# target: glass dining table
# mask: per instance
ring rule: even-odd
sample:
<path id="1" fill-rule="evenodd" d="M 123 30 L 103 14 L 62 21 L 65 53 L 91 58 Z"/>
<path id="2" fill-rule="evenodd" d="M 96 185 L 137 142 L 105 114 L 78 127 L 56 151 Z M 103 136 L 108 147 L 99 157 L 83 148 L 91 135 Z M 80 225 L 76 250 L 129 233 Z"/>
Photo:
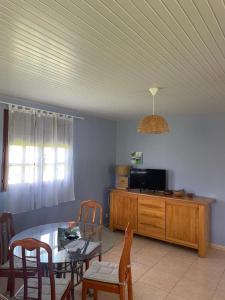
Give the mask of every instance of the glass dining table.
<path id="1" fill-rule="evenodd" d="M 48 244 L 52 250 L 52 261 L 55 267 L 55 270 L 58 276 L 67 273 L 71 273 L 71 278 L 73 285 L 72 297 L 74 300 L 74 286 L 82 281 L 83 269 L 83 263 L 89 259 L 98 256 L 100 256 L 110 250 L 115 245 L 118 240 L 118 235 L 110 230 L 106 227 L 101 225 L 78 222 L 70 221 L 72 222 L 64 222 L 41 225 L 27 229 L 17 234 L 11 239 L 10 244 L 14 241 L 26 238 L 34 238 Z M 46 251 L 41 251 L 40 258 L 43 267 L 47 266 L 48 258 Z M 22 257 L 21 247 L 15 247 L 14 255 L 20 258 Z M 28 259 L 32 261 L 34 253 L 32 251 L 26 253 Z M 77 279 L 75 284 L 75 274 Z"/>

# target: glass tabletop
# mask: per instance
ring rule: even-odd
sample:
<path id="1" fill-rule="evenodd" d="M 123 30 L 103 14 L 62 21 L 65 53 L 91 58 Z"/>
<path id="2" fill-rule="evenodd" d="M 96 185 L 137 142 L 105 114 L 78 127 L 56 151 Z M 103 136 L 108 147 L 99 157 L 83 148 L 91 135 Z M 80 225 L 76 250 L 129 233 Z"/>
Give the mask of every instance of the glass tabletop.
<path id="1" fill-rule="evenodd" d="M 47 224 L 31 228 L 23 231 L 15 235 L 10 242 L 11 243 L 16 240 L 20 240 L 26 238 L 34 238 L 41 241 L 47 243 L 51 247 L 52 251 L 52 261 L 57 264 L 60 263 L 71 262 L 71 254 L 73 251 L 73 249 L 79 248 L 83 248 L 86 242 L 88 241 L 88 247 L 92 247 L 96 245 L 100 245 L 99 250 L 96 254 L 97 255 L 105 253 L 111 249 L 114 246 L 118 239 L 118 235 L 108 229 L 107 227 L 98 225 L 79 222 L 62 222 L 58 223 Z M 41 253 L 41 262 L 45 264 L 48 260 L 47 253 L 43 250 Z M 16 246 L 14 253 L 17 257 L 22 257 L 21 248 Z M 31 252 L 26 252 L 27 257 L 35 255 Z"/>

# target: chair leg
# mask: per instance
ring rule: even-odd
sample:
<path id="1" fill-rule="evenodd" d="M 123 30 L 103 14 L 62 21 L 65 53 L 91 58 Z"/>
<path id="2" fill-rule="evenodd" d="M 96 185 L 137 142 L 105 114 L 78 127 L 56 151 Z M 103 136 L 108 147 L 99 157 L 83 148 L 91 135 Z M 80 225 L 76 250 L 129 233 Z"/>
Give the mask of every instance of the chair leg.
<path id="1" fill-rule="evenodd" d="M 94 289 L 94 300 L 97 300 L 98 296 L 97 291 L 98 290 Z"/>
<path id="2" fill-rule="evenodd" d="M 131 270 L 130 272 L 128 282 L 127 284 L 128 288 L 128 300 L 133 300 L 133 292 L 132 283 L 132 279 Z"/>
<path id="3" fill-rule="evenodd" d="M 71 292 L 69 292 L 66 298 L 66 300 L 71 300 Z"/>
<path id="4" fill-rule="evenodd" d="M 8 276 L 7 283 L 7 291 L 8 293 L 11 289 L 11 286 L 9 277 Z"/>
<path id="5" fill-rule="evenodd" d="M 84 280 L 83 279 L 82 288 L 82 300 L 86 300 L 87 290 L 87 286 Z"/>
<path id="6" fill-rule="evenodd" d="M 99 257 L 99 261 L 102 261 L 102 255 L 100 253 Z"/>
<path id="7" fill-rule="evenodd" d="M 125 300 L 125 286 L 123 285 L 124 286 L 120 286 L 120 300 Z"/>
<path id="8" fill-rule="evenodd" d="M 86 260 L 85 263 L 85 269 L 86 271 L 89 267 L 89 260 Z"/>

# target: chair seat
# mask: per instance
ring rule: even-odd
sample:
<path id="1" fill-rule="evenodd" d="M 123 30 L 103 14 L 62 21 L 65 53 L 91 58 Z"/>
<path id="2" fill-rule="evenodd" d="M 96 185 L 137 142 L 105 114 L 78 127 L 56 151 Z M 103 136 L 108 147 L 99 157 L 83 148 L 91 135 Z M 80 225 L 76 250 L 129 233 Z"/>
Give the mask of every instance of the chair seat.
<path id="1" fill-rule="evenodd" d="M 17 257 L 15 257 L 14 260 L 14 268 L 17 269 L 23 269 L 22 263 L 22 259 L 21 259 Z M 3 270 L 7 271 L 9 268 L 9 261 L 5 262 L 4 264 L 0 265 L 0 272 L 1 270 L 5 271 Z M 30 267 L 36 267 L 36 263 L 31 261 L 27 260 L 27 266 Z"/>
<path id="2" fill-rule="evenodd" d="M 71 252 L 77 252 L 75 251 L 79 248 L 82 249 L 84 247 L 85 243 L 85 241 L 83 240 L 77 240 L 75 241 L 74 241 L 66 245 L 65 248 Z M 101 243 L 102 242 L 90 242 L 86 250 L 86 253 L 84 253 L 88 256 L 89 255 L 95 250 L 100 247 Z"/>
<path id="3" fill-rule="evenodd" d="M 119 265 L 115 263 L 107 262 L 102 262 L 94 261 L 87 271 L 84 274 L 83 278 L 85 279 L 98 281 L 107 282 L 105 283 L 119 284 L 119 279 L 118 275 L 119 271 Z"/>
<path id="4" fill-rule="evenodd" d="M 55 278 L 55 286 L 56 300 L 60 300 L 68 287 L 70 283 L 70 279 L 67 279 Z M 42 277 L 42 294 L 41 299 L 44 300 L 49 300 L 51 299 L 51 295 L 50 280 L 48 277 Z M 29 278 L 28 281 L 28 286 L 30 287 L 34 287 L 37 289 L 28 288 L 28 298 L 32 298 L 37 299 L 38 297 L 38 288 L 37 290 L 38 284 L 38 279 L 36 278 Z M 18 292 L 15 297 L 16 299 L 20 300 L 24 299 L 24 288 L 22 287 Z"/>

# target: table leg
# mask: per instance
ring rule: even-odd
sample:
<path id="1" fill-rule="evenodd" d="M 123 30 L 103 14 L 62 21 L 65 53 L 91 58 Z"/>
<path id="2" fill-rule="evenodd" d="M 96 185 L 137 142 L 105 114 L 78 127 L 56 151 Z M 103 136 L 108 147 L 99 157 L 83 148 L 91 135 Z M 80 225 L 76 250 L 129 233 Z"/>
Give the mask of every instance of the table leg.
<path id="1" fill-rule="evenodd" d="M 75 298 L 75 286 L 79 285 L 81 283 L 83 276 L 83 264 L 80 263 L 76 261 L 75 262 L 71 262 L 70 265 L 71 281 L 72 285 L 71 292 L 71 296 L 72 300 L 76 299 Z M 75 282 L 75 273 L 77 277 L 77 281 L 75 285 Z"/>
<path id="2" fill-rule="evenodd" d="M 72 284 L 71 293 L 71 299 L 74 300 L 75 298 L 75 294 L 74 296 L 75 291 L 74 286 L 74 268 L 72 267 L 72 263 L 71 265 L 71 280 Z"/>
<path id="3" fill-rule="evenodd" d="M 56 277 L 58 278 L 62 278 L 62 272 L 59 272 L 62 271 L 63 267 L 63 263 L 58 263 L 57 266 L 57 271 L 60 271 L 58 272 L 57 272 Z"/>

